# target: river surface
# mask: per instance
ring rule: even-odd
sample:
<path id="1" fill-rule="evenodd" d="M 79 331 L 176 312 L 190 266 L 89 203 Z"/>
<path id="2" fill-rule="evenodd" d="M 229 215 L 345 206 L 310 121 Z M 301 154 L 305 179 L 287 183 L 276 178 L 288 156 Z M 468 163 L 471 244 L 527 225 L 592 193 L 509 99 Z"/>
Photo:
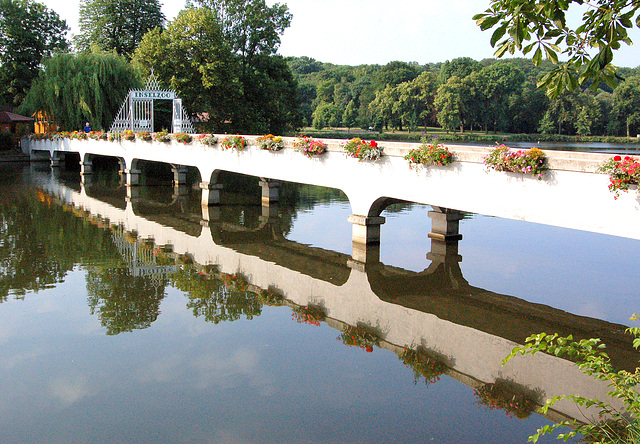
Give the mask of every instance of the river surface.
<path id="1" fill-rule="evenodd" d="M 0 386 L 0 441 L 8 443 L 410 443 L 525 443 L 534 430 L 563 416 L 561 411 L 545 418 L 532 410 L 554 391 L 591 387 L 589 378 L 575 383 L 569 362 L 557 360 L 500 366 L 500 360 L 528 335 L 545 330 L 611 338 L 622 366 L 636 361 L 622 332 L 631 314 L 640 310 L 637 303 L 639 241 L 469 214 L 459 223 L 463 239 L 440 260 L 427 234 L 430 230 L 429 207 L 420 205 L 392 206 L 384 212 L 379 261 L 365 265 L 351 260 L 350 204 L 340 191 L 284 183 L 279 207 L 268 214 L 260 207 L 258 183 L 227 176 L 222 205 L 203 217 L 197 188 L 179 190 L 150 179 L 131 196 L 115 176 L 97 166 L 90 185 L 82 186 L 77 171 L 52 175 L 48 169 L 13 164 L 0 166 Z"/>

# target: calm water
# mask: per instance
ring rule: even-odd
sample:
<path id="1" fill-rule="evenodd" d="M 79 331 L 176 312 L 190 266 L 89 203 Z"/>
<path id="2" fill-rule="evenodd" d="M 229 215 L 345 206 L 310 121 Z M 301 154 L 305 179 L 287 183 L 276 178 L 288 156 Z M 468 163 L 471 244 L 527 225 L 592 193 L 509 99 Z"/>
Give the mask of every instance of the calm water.
<path id="1" fill-rule="evenodd" d="M 574 326 L 585 335 L 595 331 L 615 341 L 637 307 L 639 241 L 473 215 L 461 221 L 460 260 L 436 265 L 427 255 L 431 250 L 429 207 L 417 205 L 392 207 L 385 212 L 379 263 L 362 266 L 351 261 L 350 207 L 339 191 L 284 184 L 279 211 L 267 218 L 259 205 L 257 186 L 229 178 L 223 206 L 210 212 L 209 223 L 203 223 L 198 191 L 191 189 L 178 196 L 160 181 L 139 187 L 138 194 L 128 199 L 117 178 L 97 169 L 92 185 L 83 190 L 76 172 L 52 177 L 49 172 L 0 164 L 0 370 L 0 441 L 11 443 L 121 442 L 126 443 L 362 442 L 523 443 L 535 429 L 551 421 L 527 409 L 508 408 L 510 399 L 532 407 L 541 394 L 528 382 L 543 378 L 543 370 L 531 365 L 512 373 L 498 365 L 503 353 L 527 335 L 546 329 L 569 333 Z M 562 368 L 554 373 L 562 386 Z M 616 351 L 629 344 L 620 339 Z"/>

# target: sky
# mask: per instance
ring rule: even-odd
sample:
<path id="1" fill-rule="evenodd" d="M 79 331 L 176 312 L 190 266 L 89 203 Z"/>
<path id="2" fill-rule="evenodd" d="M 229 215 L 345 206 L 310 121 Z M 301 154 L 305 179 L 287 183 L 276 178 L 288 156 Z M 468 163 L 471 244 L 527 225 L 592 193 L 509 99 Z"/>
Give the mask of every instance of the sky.
<path id="1" fill-rule="evenodd" d="M 382 64 L 397 60 L 422 64 L 445 61 L 460 57 L 470 57 L 476 60 L 493 57 L 494 50 L 489 43 L 491 31 L 481 32 L 472 19 L 473 15 L 481 12 L 489 6 L 489 0 L 334 0 L 278 0 L 279 3 L 286 3 L 293 16 L 292 24 L 283 34 L 279 53 L 284 56 L 308 56 L 319 61 L 343 65 Z M 40 0 L 49 8 L 57 12 L 70 25 L 72 34 L 78 32 L 78 18 L 79 0 Z M 629 47 L 625 45 L 615 54 L 614 63 L 619 67 L 640 67 L 640 30 L 634 28 L 631 37 L 638 45 Z M 184 6 L 184 0 L 163 2 L 163 11 L 169 20 L 173 19 Z M 266 0 L 270 6 L 276 0 Z"/>

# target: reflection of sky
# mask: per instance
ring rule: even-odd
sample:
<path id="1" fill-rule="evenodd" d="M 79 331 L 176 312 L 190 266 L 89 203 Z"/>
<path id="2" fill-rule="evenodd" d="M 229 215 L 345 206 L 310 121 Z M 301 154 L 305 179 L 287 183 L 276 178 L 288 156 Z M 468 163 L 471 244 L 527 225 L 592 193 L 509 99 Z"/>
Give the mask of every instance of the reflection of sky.
<path id="1" fill-rule="evenodd" d="M 3 442 L 416 442 L 482 443 L 487 442 L 526 442 L 527 435 L 546 422 L 536 415 L 525 421 L 509 420 L 502 411 L 486 412 L 477 406 L 471 389 L 445 376 L 432 386 L 414 385 L 413 374 L 392 352 L 378 349 L 369 354 L 336 341 L 340 332 L 323 324 L 320 328 L 294 323 L 289 307 L 265 308 L 261 317 L 215 325 L 193 317 L 183 293 L 168 287 L 157 320 L 147 329 L 108 337 L 97 316 L 89 314 L 84 271 L 78 267 L 54 288 L 27 295 L 24 301 L 11 300 L 0 305 L 0 434 Z M 462 240 L 460 246 L 462 272 L 471 285 L 586 315 L 623 323 L 635 308 L 632 301 L 639 271 L 633 265 L 639 246 L 637 241 L 479 216 L 461 222 Z M 430 220 L 425 206 L 415 206 L 397 213 L 384 212 L 387 221 L 382 227 L 381 262 L 419 272 L 428 267 Z M 349 254 L 351 250 L 351 226 L 346 220 L 351 211 L 347 202 L 317 205 L 313 210 L 298 213 L 289 239 Z"/>
<path id="2" fill-rule="evenodd" d="M 486 412 L 475 405 L 472 390 L 446 377 L 430 387 L 414 384 L 412 372 L 391 352 L 379 349 L 370 354 L 338 342 L 339 331 L 326 326 L 314 327 L 293 322 L 289 307 L 265 308 L 262 315 L 253 319 L 213 325 L 193 317 L 186 307 L 187 298 L 180 292 L 169 287 L 158 319 L 150 328 L 116 336 L 106 336 L 97 319 L 89 314 L 81 271 L 76 271 L 60 286 L 28 297 L 25 301 L 10 301 L 0 306 L 0 325 L 9 326 L 2 345 L 0 395 L 0 428 L 3 442 L 410 442 L 421 441 L 448 442 L 525 442 L 528 432 L 545 422 L 535 416 L 527 421 L 510 420 L 501 412 Z M 40 310 L 60 302 L 59 310 Z"/>
<path id="3" fill-rule="evenodd" d="M 640 251 L 640 241 L 532 223 L 474 215 L 471 219 L 462 220 L 459 225 L 463 239 L 459 244 L 459 252 L 462 257 L 461 267 L 465 278 L 472 286 L 554 307 L 579 315 L 630 325 L 629 317 L 640 310 L 637 300 L 640 271 L 636 261 Z M 386 220 L 381 229 L 381 263 L 419 272 L 427 268 L 431 262 L 426 257 L 431 245 L 427 236 L 432 223 L 428 216 L 429 206 L 416 205 L 398 212 L 382 212 Z M 349 254 L 351 245 L 351 226 L 346 220 L 350 210 L 347 204 L 335 205 L 323 205 L 299 215 L 293 226 L 292 239 Z"/>

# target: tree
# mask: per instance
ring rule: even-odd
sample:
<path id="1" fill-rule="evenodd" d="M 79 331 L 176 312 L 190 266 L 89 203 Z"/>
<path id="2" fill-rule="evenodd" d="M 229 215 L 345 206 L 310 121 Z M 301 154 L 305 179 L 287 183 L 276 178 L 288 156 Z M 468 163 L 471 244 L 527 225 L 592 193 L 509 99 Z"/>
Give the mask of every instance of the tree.
<path id="1" fill-rule="evenodd" d="M 342 117 L 343 125 L 349 129 L 356 126 L 358 113 L 355 104 L 354 100 L 351 100 L 347 105 L 344 112 Z"/>
<path id="2" fill-rule="evenodd" d="M 132 62 L 142 73 L 149 74 L 153 67 L 157 76 L 164 81 L 165 86 L 177 91 L 184 102 L 185 108 L 192 112 L 207 112 L 213 129 L 223 131 L 224 122 L 234 118 L 233 105 L 239 102 L 242 96 L 238 79 L 239 75 L 237 63 L 229 48 L 225 43 L 221 27 L 212 11 L 206 8 L 192 8 L 181 11 L 176 19 L 168 25 L 166 31 L 157 28 L 146 34 L 133 55 Z"/>
<path id="3" fill-rule="evenodd" d="M 419 75 L 419 71 L 416 65 L 404 62 L 396 61 L 391 61 L 375 74 L 374 84 L 379 88 L 383 88 L 388 85 L 395 86 L 401 83 L 412 80 Z"/>
<path id="4" fill-rule="evenodd" d="M 574 90 L 580 85 L 590 84 L 594 91 L 603 82 L 615 89 L 617 83 L 616 67 L 612 64 L 614 51 L 623 43 L 632 45 L 627 30 L 633 27 L 633 21 L 640 28 L 640 2 L 624 0 L 594 0 L 583 10 L 581 26 L 573 28 L 567 23 L 566 15 L 569 10 L 573 11 L 588 3 L 583 0 L 540 0 L 535 2 L 527 0 L 491 0 L 491 6 L 483 13 L 473 16 L 482 30 L 495 28 L 491 38 L 491 45 L 497 48 L 495 55 L 499 58 L 508 53 L 513 54 L 517 51 L 526 54 L 533 52 L 532 61 L 538 66 L 544 57 L 558 65 L 558 53 L 565 54 L 568 60 L 542 76 L 537 85 L 546 89 L 549 96 L 555 99 L 564 89 Z M 596 48 L 595 55 L 589 52 Z"/>
<path id="5" fill-rule="evenodd" d="M 402 129 L 402 123 L 397 107 L 394 110 L 394 105 L 398 99 L 398 89 L 388 83 L 387 86 L 377 91 L 375 98 L 369 105 L 369 109 L 376 120 L 380 121 L 385 128 L 390 124 L 394 128 Z"/>
<path id="6" fill-rule="evenodd" d="M 518 133 L 536 133 L 549 103 L 549 99 L 542 90 L 536 88 L 535 84 L 525 81 L 522 90 L 518 93 L 512 94 L 509 98 L 508 112 L 509 118 L 509 132 Z"/>
<path id="7" fill-rule="evenodd" d="M 39 69 L 43 60 L 49 57 L 57 50 L 63 51 L 68 49 L 68 43 L 66 39 L 67 26 L 65 21 L 60 19 L 58 14 L 37 2 L 26 0 L 0 0 L 0 101 L 7 103 L 20 104 L 32 82 L 38 75 Z"/>
<path id="8" fill-rule="evenodd" d="M 31 114 L 39 111 L 43 111 L 54 117 L 63 130 L 79 129 L 88 121 L 96 128 L 109 128 L 129 90 L 141 86 L 133 68 L 124 57 L 108 53 L 101 54 L 61 54 L 53 57 L 46 62 L 43 70 L 34 82 L 19 111 Z"/>
<path id="9" fill-rule="evenodd" d="M 316 129 L 320 130 L 326 127 L 337 127 L 339 123 L 338 108 L 332 103 L 322 102 L 316 109 L 313 114 L 312 126 Z"/>
<path id="10" fill-rule="evenodd" d="M 233 50 L 233 44 L 225 36 L 225 25 L 210 7 L 193 8 L 182 10 L 177 18 L 167 26 L 166 30 L 155 29 L 145 36 L 133 56 L 132 63 L 144 73 L 149 73 L 152 67 L 164 84 L 174 89 L 183 97 L 186 109 L 193 112 L 206 113 L 209 117 L 209 130 L 221 132 L 280 133 L 299 124 L 297 85 L 285 60 L 281 57 L 272 55 L 271 51 L 253 52 L 250 61 Z"/>
<path id="11" fill-rule="evenodd" d="M 640 122 L 640 76 L 634 76 L 625 81 L 614 93 L 614 111 L 621 117 L 626 129 L 626 136 L 630 137 L 631 133 L 630 128 Z"/>
<path id="12" fill-rule="evenodd" d="M 393 112 L 399 116 L 402 121 L 411 131 L 416 129 L 419 121 L 424 121 L 432 118 L 433 112 L 433 107 L 436 90 L 436 79 L 434 74 L 429 72 L 424 72 L 410 82 L 404 82 L 396 86 L 396 93 L 397 99 L 393 104 Z"/>
<path id="13" fill-rule="evenodd" d="M 76 37 L 76 44 L 79 50 L 90 51 L 94 46 L 104 51 L 114 50 L 121 55 L 131 55 L 146 32 L 157 27 L 162 27 L 166 18 L 161 10 L 161 3 L 157 0 L 81 0 L 79 14 L 80 33 Z"/>
<path id="14" fill-rule="evenodd" d="M 222 27 L 223 37 L 233 52 L 241 57 L 243 68 L 249 66 L 254 56 L 275 54 L 280 43 L 280 37 L 284 30 L 289 27 L 292 17 L 286 5 L 275 3 L 272 7 L 267 6 L 264 0 L 187 0 L 187 6 L 200 6 L 210 8 L 215 14 Z"/>
<path id="15" fill-rule="evenodd" d="M 435 106 L 438 111 L 437 115 L 437 119 L 439 123 L 447 132 L 452 131 L 458 126 L 463 133 L 464 129 L 464 115 L 465 111 L 463 95 L 468 91 L 459 77 L 453 76 L 448 79 L 446 83 L 440 86 L 437 93 L 435 101 Z"/>
<path id="16" fill-rule="evenodd" d="M 522 89 L 524 81 L 524 74 L 517 68 L 509 64 L 501 62 L 489 66 L 474 74 L 478 76 L 479 91 L 484 105 L 484 109 L 482 114 L 486 131 L 491 124 L 493 130 L 506 129 L 507 125 L 507 116 L 509 105 L 509 97 L 513 94 L 519 94 Z"/>
<path id="17" fill-rule="evenodd" d="M 438 75 L 438 80 L 440 84 L 445 83 L 448 79 L 454 75 L 461 79 L 463 79 L 474 72 L 479 71 L 483 68 L 481 63 L 468 57 L 462 57 L 445 62 L 440 69 Z"/>
<path id="18" fill-rule="evenodd" d="M 592 122 L 589 114 L 587 108 L 583 106 L 577 116 L 576 124 L 576 134 L 583 136 L 587 136 L 591 134 L 591 130 Z"/>

